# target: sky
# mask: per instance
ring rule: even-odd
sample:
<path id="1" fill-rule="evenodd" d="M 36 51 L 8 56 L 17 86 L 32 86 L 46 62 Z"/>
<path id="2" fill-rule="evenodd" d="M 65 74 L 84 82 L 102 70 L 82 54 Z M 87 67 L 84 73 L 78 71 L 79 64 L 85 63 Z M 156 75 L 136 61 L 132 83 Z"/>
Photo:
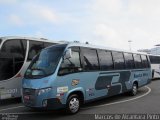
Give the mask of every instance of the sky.
<path id="1" fill-rule="evenodd" d="M 135 51 L 139 49 L 148 49 L 153 48 L 156 44 L 160 44 L 160 0 L 0 0 L 0 36 L 18 36 L 41 37 L 46 38 L 57 41 L 62 40 L 72 41 L 89 42 L 89 44 L 98 45 L 115 48 L 128 50 L 130 49 L 128 41 L 133 41 L 129 44 L 131 44 L 131 49 Z"/>

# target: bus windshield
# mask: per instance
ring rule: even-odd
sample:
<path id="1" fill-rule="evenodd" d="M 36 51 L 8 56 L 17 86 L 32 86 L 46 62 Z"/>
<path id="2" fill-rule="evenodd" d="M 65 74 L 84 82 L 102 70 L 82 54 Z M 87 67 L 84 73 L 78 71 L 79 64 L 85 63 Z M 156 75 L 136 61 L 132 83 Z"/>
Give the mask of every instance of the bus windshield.
<path id="1" fill-rule="evenodd" d="M 0 38 L 0 45 L 2 41 Z"/>
<path id="2" fill-rule="evenodd" d="M 61 58 L 62 55 L 66 46 L 67 45 L 55 45 L 57 46 L 53 46 L 46 49 L 42 50 L 40 54 L 35 57 L 32 61 L 25 74 L 25 78 L 40 78 L 45 77 L 54 73 L 55 71 L 60 58 Z"/>

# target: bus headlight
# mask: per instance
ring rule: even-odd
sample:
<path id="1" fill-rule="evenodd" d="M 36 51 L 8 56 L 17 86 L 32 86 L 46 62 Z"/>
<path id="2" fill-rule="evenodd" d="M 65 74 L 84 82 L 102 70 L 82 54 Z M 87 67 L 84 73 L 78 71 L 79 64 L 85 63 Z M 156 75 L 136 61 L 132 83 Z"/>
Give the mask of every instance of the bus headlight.
<path id="1" fill-rule="evenodd" d="M 53 88 L 49 87 L 47 88 L 39 89 L 38 91 L 38 95 L 40 95 L 48 92 Z"/>

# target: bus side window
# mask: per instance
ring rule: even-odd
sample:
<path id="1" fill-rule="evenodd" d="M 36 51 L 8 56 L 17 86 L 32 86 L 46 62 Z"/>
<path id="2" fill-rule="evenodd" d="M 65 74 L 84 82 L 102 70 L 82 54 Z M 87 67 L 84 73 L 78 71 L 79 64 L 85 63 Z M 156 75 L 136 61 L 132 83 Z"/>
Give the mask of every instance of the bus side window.
<path id="1" fill-rule="evenodd" d="M 159 64 L 160 63 L 159 60 L 160 60 L 159 57 L 156 56 L 156 63 Z"/>
<path id="2" fill-rule="evenodd" d="M 63 60 L 60 67 L 59 71 L 59 75 L 62 75 L 71 73 L 78 72 L 82 70 L 80 62 L 80 55 L 79 51 L 76 51 L 72 50 L 72 57 L 71 58 L 63 59 Z"/>
<path id="3" fill-rule="evenodd" d="M 149 57 L 151 64 L 155 63 L 153 61 L 153 56 L 149 56 Z"/>
<path id="4" fill-rule="evenodd" d="M 82 49 L 83 58 L 84 64 L 83 62 L 84 66 L 84 70 L 87 71 L 92 71 L 99 70 L 99 66 L 97 52 L 95 49 L 83 48 Z"/>
<path id="5" fill-rule="evenodd" d="M 0 62 L 3 62 L 3 64 L 0 63 L 0 69 L 1 73 L 0 78 L 2 80 L 8 79 L 12 77 L 16 74 L 18 73 L 22 66 L 24 62 L 26 51 L 26 46 L 27 44 L 25 40 L 19 40 L 15 39 L 17 40 L 9 40 L 4 43 L 2 47 L 1 52 L 5 54 L 5 56 L 0 56 Z"/>
<path id="6" fill-rule="evenodd" d="M 114 63 L 114 68 L 117 69 L 124 69 L 125 67 L 124 61 L 123 54 L 122 52 L 112 52 Z"/>
<path id="7" fill-rule="evenodd" d="M 3 44 L 1 52 L 2 50 L 2 52 L 11 53 L 15 53 L 15 57 L 16 56 L 20 58 L 25 59 L 26 47 L 27 44 L 25 40 L 9 40 L 7 41 Z"/>
<path id="8" fill-rule="evenodd" d="M 127 69 L 133 69 L 135 66 L 133 56 L 133 54 L 129 53 L 124 53 L 124 55 L 126 66 Z"/>
<path id="9" fill-rule="evenodd" d="M 156 56 L 149 56 L 151 64 L 156 64 L 157 63 L 156 60 Z"/>
<path id="10" fill-rule="evenodd" d="M 113 70 L 113 62 L 112 55 L 110 51 L 100 50 L 98 50 L 98 54 L 100 63 L 100 66 L 101 70 Z"/>
<path id="11" fill-rule="evenodd" d="M 136 68 L 142 68 L 142 66 L 143 68 L 141 59 L 140 55 L 136 54 L 132 55 L 134 56 L 134 60 Z"/>
<path id="12" fill-rule="evenodd" d="M 27 60 L 29 61 L 33 59 L 32 58 L 36 55 L 44 48 L 43 43 L 43 42 L 29 41 L 29 49 L 28 56 Z"/>
<path id="13" fill-rule="evenodd" d="M 148 59 L 147 61 L 147 56 L 145 55 L 141 55 L 143 67 L 146 68 L 150 67 L 149 66 Z"/>

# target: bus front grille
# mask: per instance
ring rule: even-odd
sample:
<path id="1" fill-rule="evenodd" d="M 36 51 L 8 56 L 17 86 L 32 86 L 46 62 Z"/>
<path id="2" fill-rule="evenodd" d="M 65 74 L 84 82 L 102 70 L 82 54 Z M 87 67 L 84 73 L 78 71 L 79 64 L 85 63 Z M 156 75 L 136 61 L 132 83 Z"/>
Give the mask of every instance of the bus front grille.
<path id="1" fill-rule="evenodd" d="M 36 93 L 36 89 L 24 88 L 23 90 L 23 94 L 26 95 L 34 95 L 35 97 Z"/>
<path id="2" fill-rule="evenodd" d="M 35 104 L 36 90 L 37 89 L 33 89 L 25 88 L 23 90 L 23 98 L 25 105 L 30 106 L 34 106 Z"/>

